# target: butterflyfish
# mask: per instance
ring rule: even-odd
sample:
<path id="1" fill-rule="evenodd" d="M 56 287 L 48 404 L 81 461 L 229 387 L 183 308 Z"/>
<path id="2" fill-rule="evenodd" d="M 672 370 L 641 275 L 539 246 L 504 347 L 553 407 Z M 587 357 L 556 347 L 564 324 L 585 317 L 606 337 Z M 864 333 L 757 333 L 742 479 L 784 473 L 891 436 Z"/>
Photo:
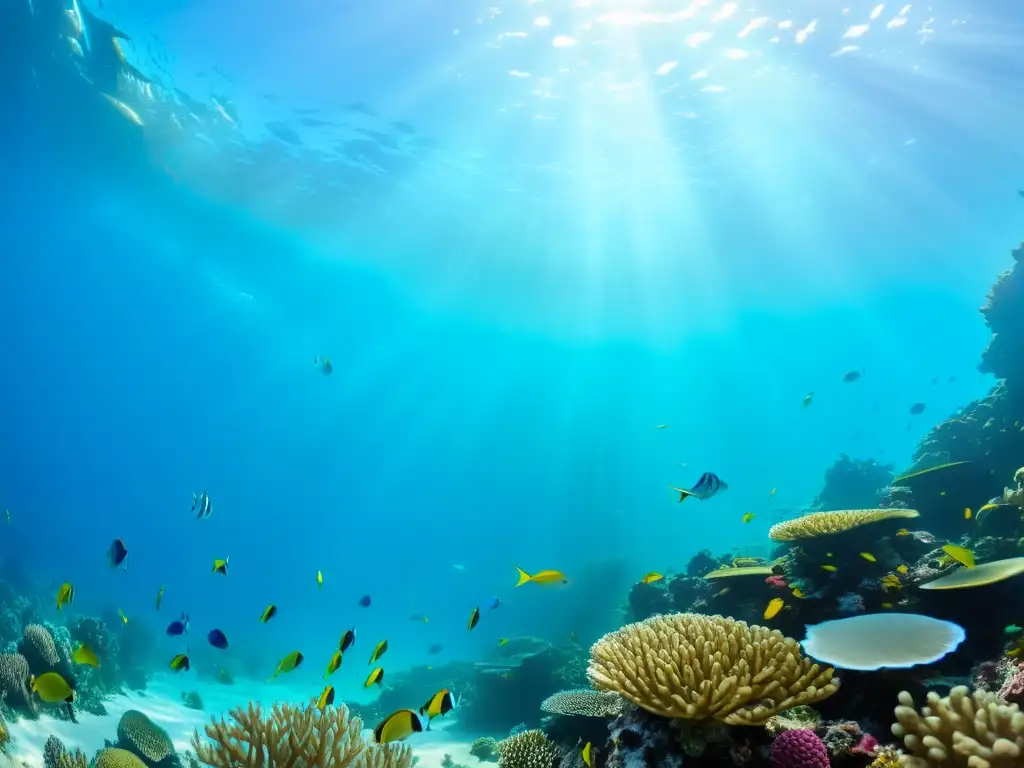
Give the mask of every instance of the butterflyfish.
<path id="1" fill-rule="evenodd" d="M 214 562 L 212 572 L 221 574 L 226 576 L 229 562 L 229 558 L 222 559 L 215 559 Z"/>
<path id="2" fill-rule="evenodd" d="M 381 658 L 388 649 L 388 642 L 386 639 L 379 642 L 376 646 L 367 664 L 372 664 Z"/>
<path id="3" fill-rule="evenodd" d="M 471 613 L 468 623 L 468 629 L 470 631 L 476 627 L 479 621 L 480 615 L 479 607 L 475 607 Z"/>
<path id="4" fill-rule="evenodd" d="M 277 677 L 278 675 L 290 672 L 299 667 L 305 658 L 302 653 L 298 651 L 294 651 L 282 659 L 277 667 L 272 679 Z"/>
<path id="5" fill-rule="evenodd" d="M 593 757 L 592 752 L 592 744 L 588 741 L 585 745 L 582 750 L 581 756 L 583 761 L 588 768 L 592 768 L 592 761 Z"/>
<path id="6" fill-rule="evenodd" d="M 364 687 L 368 688 L 374 685 L 379 685 L 382 683 L 384 676 L 384 670 L 380 667 L 376 667 L 369 674 L 364 684 Z"/>
<path id="7" fill-rule="evenodd" d="M 773 618 L 781 611 L 784 606 L 784 599 L 776 597 L 769 602 L 764 612 L 763 616 L 765 620 L 769 620 Z"/>
<path id="8" fill-rule="evenodd" d="M 342 652 L 339 650 L 334 652 L 328 664 L 324 679 L 326 679 L 340 668 L 342 661 Z"/>
<path id="9" fill-rule="evenodd" d="M 747 512 L 741 518 L 741 522 L 745 524 L 750 522 L 754 520 L 756 516 L 755 513 Z"/>
<path id="10" fill-rule="evenodd" d="M 260 615 L 260 620 L 262 623 L 266 623 L 275 616 L 277 612 L 277 607 L 273 604 L 269 604 Z"/>
<path id="11" fill-rule="evenodd" d="M 409 709 L 401 709 L 391 714 L 374 729 L 374 741 L 381 744 L 404 740 L 414 733 L 426 730 L 427 724 L 419 713 Z"/>
<path id="12" fill-rule="evenodd" d="M 48 672 L 38 677 L 31 676 L 29 680 L 29 688 L 39 696 L 46 703 L 67 703 L 69 716 L 73 714 L 71 707 L 76 698 L 75 692 L 64 678 L 56 672 Z"/>
<path id="13" fill-rule="evenodd" d="M 531 582 L 541 585 L 565 584 L 569 582 L 561 571 L 553 570 L 543 570 L 531 575 L 526 572 L 517 566 L 515 566 L 518 573 L 518 582 L 515 586 L 519 587 L 529 582 Z"/>
<path id="14" fill-rule="evenodd" d="M 426 716 L 429 719 L 445 715 L 457 706 L 457 701 L 453 699 L 452 695 L 449 689 L 442 689 L 433 695 L 419 710 L 419 714 Z"/>
<path id="15" fill-rule="evenodd" d="M 327 685 L 317 699 L 317 707 L 320 709 L 324 709 L 329 706 L 333 705 L 335 698 L 335 690 L 333 686 Z"/>
<path id="16" fill-rule="evenodd" d="M 175 672 L 188 671 L 190 670 L 190 661 L 188 655 L 184 654 L 178 654 L 172 658 L 169 664 L 169 668 Z"/>
<path id="17" fill-rule="evenodd" d="M 506 638 L 502 637 L 498 639 L 498 646 L 500 647 L 505 645 L 509 643 L 509 642 L 508 638 Z"/>
<path id="18" fill-rule="evenodd" d="M 354 644 L 356 637 L 355 627 L 345 630 L 342 635 L 339 642 L 339 650 L 343 653 L 349 649 Z"/>
<path id="19" fill-rule="evenodd" d="M 58 591 L 56 601 L 57 610 L 60 611 L 66 605 L 71 604 L 74 598 L 74 586 L 70 583 L 63 583 Z"/>
<path id="20" fill-rule="evenodd" d="M 97 655 L 87 644 L 83 643 L 72 653 L 72 660 L 76 663 L 99 668 L 100 664 Z"/>
<path id="21" fill-rule="evenodd" d="M 651 584 L 660 580 L 665 577 L 661 574 L 653 571 L 648 573 L 641 579 L 641 583 L 646 584 Z"/>

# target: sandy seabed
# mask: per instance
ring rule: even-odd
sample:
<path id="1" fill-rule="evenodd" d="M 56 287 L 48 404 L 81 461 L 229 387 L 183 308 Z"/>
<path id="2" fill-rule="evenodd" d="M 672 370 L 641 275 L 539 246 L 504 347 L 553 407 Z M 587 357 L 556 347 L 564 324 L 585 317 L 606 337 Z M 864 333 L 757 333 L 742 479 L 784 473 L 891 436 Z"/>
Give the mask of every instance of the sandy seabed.
<path id="1" fill-rule="evenodd" d="M 21 720 L 9 724 L 12 741 L 7 752 L 12 765 L 43 768 L 43 747 L 49 736 L 56 735 L 68 749 L 79 748 L 90 757 L 105 745 L 105 740 L 115 741 L 119 719 L 125 711 L 135 709 L 143 712 L 167 731 L 179 753 L 190 750 L 193 730 L 200 729 L 215 716 L 219 717 L 238 705 L 253 701 L 268 706 L 273 702 L 266 697 L 267 687 L 240 680 L 233 686 L 190 684 L 187 689 L 198 691 L 205 705 L 202 711 L 190 709 L 184 706 L 181 699 L 183 688 L 178 680 L 158 679 L 150 682 L 144 694 L 135 692 L 110 698 L 104 702 L 108 714 L 99 716 L 79 711 L 76 715 L 78 723 L 57 719 L 43 713 L 38 720 Z M 435 721 L 428 732 L 414 735 L 408 742 L 418 760 L 417 765 L 426 768 L 439 768 L 445 755 L 450 754 L 454 763 L 472 767 L 484 765 L 469 753 L 472 739 L 454 738 L 444 733 L 448 724 Z M 303 701 L 306 690 L 287 691 L 278 686 L 273 691 L 274 701 Z M 372 739 L 372 734 L 368 729 L 364 736 Z"/>

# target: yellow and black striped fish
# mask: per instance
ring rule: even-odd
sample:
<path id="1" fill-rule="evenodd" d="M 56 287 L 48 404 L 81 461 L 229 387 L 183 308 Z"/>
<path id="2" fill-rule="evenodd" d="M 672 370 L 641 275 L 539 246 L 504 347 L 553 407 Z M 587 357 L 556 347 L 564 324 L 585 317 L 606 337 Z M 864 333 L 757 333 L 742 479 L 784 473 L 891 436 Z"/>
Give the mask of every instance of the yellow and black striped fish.
<path id="1" fill-rule="evenodd" d="M 480 617 L 480 611 L 478 607 L 474 608 L 470 616 L 468 624 L 468 630 L 473 630 L 477 625 L 479 621 Z"/>
<path id="2" fill-rule="evenodd" d="M 327 685 L 317 700 L 317 708 L 324 709 L 329 706 L 333 705 L 335 698 L 335 690 L 333 686 Z"/>
<path id="3" fill-rule="evenodd" d="M 265 608 L 260 617 L 260 621 L 263 623 L 267 622 L 275 616 L 277 612 L 277 608 L 275 604 L 270 604 Z"/>
<path id="4" fill-rule="evenodd" d="M 326 679 L 340 668 L 342 661 L 342 652 L 339 650 L 334 653 L 331 658 L 328 665 L 327 670 L 323 678 Z"/>
<path id="5" fill-rule="evenodd" d="M 454 709 L 457 703 L 454 699 L 449 689 L 442 689 L 436 693 L 420 708 L 419 713 L 429 719 L 445 715 Z"/>
<path id="6" fill-rule="evenodd" d="M 384 670 L 380 667 L 376 667 L 371 672 L 364 683 L 364 687 L 368 688 L 374 685 L 379 685 L 382 683 L 384 676 Z"/>
<path id="7" fill-rule="evenodd" d="M 367 664 L 372 664 L 381 658 L 388 649 L 388 642 L 386 639 L 378 643 L 373 652 Z M 342 639 L 344 642 L 344 635 Z"/>
<path id="8" fill-rule="evenodd" d="M 427 728 L 423 717 L 413 710 L 403 709 L 391 714 L 374 729 L 374 740 L 380 744 L 384 744 L 405 739 L 413 733 L 421 732 Z"/>

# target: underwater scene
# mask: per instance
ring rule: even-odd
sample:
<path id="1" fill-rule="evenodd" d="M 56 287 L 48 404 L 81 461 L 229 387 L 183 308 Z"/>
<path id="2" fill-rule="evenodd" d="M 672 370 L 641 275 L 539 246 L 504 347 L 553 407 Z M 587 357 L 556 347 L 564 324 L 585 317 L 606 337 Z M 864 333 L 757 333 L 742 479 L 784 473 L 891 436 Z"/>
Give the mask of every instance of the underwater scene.
<path id="1" fill-rule="evenodd" d="M 249 0 L 0 0 L 0 360 L 0 765 L 30 768 L 709 768 L 1024 768 L 1024 32 L 1024 6 L 1014 1 L 873 2 L 685 0 Z"/>

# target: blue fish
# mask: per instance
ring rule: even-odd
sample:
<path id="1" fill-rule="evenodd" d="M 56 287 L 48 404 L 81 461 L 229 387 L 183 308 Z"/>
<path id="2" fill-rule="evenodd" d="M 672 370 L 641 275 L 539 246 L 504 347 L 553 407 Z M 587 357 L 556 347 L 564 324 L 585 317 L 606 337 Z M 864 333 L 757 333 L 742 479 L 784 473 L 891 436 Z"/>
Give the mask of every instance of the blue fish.
<path id="1" fill-rule="evenodd" d="M 188 632 L 189 622 L 188 614 L 182 613 L 180 620 L 173 621 L 168 626 L 165 633 L 172 636 L 179 636 Z"/>
<path id="2" fill-rule="evenodd" d="M 127 570 L 127 563 L 128 551 L 122 539 L 117 538 L 112 543 L 108 551 L 108 560 L 111 566 L 115 568 L 124 564 L 124 569 Z"/>
<path id="3" fill-rule="evenodd" d="M 369 607 L 372 601 L 370 595 L 365 595 L 359 600 L 358 604 L 363 607 Z"/>
<path id="4" fill-rule="evenodd" d="M 222 650 L 228 648 L 228 641 L 224 633 L 218 629 L 213 629 L 208 634 L 208 642 L 214 647 Z"/>
<path id="5" fill-rule="evenodd" d="M 491 611 L 499 607 L 501 603 L 499 598 L 497 596 L 493 596 L 485 604 L 487 611 Z"/>
<path id="6" fill-rule="evenodd" d="M 440 654 L 443 650 L 443 646 L 440 644 L 434 644 L 428 647 L 428 653 L 432 655 Z"/>
<path id="7" fill-rule="evenodd" d="M 692 496 L 702 500 L 707 500 L 716 495 L 719 491 L 728 489 L 728 485 L 712 472 L 704 472 L 695 485 L 688 490 L 673 486 L 673 490 L 679 493 L 680 497 L 679 501 L 682 502 L 688 497 Z"/>

